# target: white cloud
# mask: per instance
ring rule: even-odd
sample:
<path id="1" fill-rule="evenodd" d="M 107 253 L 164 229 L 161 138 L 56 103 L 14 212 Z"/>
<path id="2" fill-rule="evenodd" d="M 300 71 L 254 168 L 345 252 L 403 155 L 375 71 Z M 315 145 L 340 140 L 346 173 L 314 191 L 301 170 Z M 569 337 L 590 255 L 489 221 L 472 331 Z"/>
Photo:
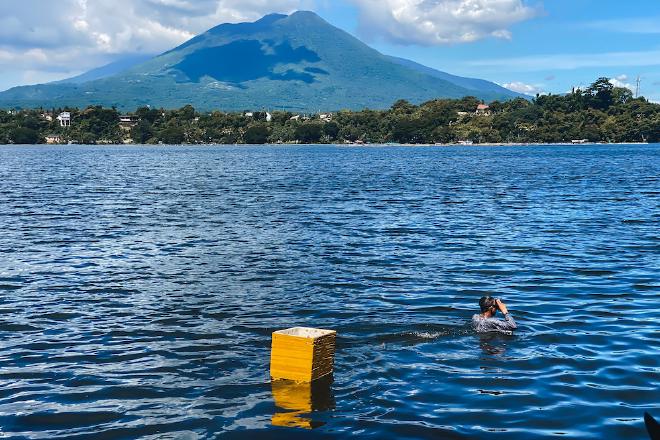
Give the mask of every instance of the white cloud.
<path id="1" fill-rule="evenodd" d="M 4 78 L 0 78 L 0 90 L 15 84 L 20 72 L 33 72 L 18 83 L 28 85 L 30 79 L 52 80 L 53 76 L 66 77 L 112 61 L 119 55 L 134 53 L 158 53 L 169 49 L 216 25 L 223 23 L 255 20 L 268 13 L 275 12 L 287 13 L 311 5 L 313 0 L 60 0 L 56 1 L 36 0 L 0 0 L 0 68 Z"/>
<path id="2" fill-rule="evenodd" d="M 540 13 L 540 8 L 528 6 L 521 0 L 350 0 L 360 10 L 360 19 L 361 33 L 366 36 L 378 35 L 396 43 L 428 45 L 459 43 L 466 43 L 490 37 L 504 39 L 511 39 L 512 35 L 509 29 L 513 24 L 531 19 Z"/>
<path id="3" fill-rule="evenodd" d="M 514 81 L 514 82 L 502 84 L 502 86 L 506 88 L 515 92 L 532 96 L 536 96 L 538 94 L 542 94 L 546 93 L 540 85 L 535 85 L 527 84 L 522 82 Z"/>
<path id="4" fill-rule="evenodd" d="M 628 76 L 624 74 L 625 75 L 620 75 L 614 78 L 610 79 L 610 83 L 614 86 L 616 87 L 629 89 L 631 91 L 635 91 L 635 86 L 631 84 L 626 82 L 628 80 Z"/>
<path id="5" fill-rule="evenodd" d="M 0 70 L 4 73 L 0 78 L 0 90 L 18 84 L 28 84 L 29 80 L 50 81 L 55 77 L 64 78 L 115 60 L 122 55 L 137 53 L 157 53 L 167 50 L 220 23 L 252 21 L 272 12 L 289 13 L 299 9 L 328 9 L 328 0 L 31 0 L 0 0 Z M 446 43 L 469 42 L 489 37 L 503 39 L 511 38 L 511 25 L 534 17 L 541 10 L 524 2 L 537 0 L 348 0 L 357 6 L 362 30 L 393 41 L 429 45 Z"/>
<path id="6" fill-rule="evenodd" d="M 82 0 L 62 0 L 54 1 L 32 0 L 3 0 L 0 4 L 0 44 L 13 47 L 65 49 L 69 47 L 85 47 L 108 53 L 135 52 L 154 52 L 168 49 L 220 23 L 244 21 L 257 19 L 269 12 L 291 12 L 307 3 L 303 0 Z"/>

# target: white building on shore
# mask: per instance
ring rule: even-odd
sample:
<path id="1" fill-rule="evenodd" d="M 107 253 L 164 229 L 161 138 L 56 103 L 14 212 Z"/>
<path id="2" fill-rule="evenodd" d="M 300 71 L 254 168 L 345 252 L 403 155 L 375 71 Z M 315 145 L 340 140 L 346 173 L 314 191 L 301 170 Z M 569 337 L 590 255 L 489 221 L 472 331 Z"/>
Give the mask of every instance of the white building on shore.
<path id="1" fill-rule="evenodd" d="M 62 127 L 70 127 L 71 125 L 71 113 L 69 112 L 63 112 L 58 115 L 57 119 L 60 123 L 61 128 Z"/>

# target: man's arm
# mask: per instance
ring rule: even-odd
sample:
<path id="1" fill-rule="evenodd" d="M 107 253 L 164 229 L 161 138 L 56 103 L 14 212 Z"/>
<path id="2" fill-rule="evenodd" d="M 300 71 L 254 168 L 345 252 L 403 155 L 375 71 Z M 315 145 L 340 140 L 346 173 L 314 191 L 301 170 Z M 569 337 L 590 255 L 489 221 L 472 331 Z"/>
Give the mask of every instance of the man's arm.
<path id="1" fill-rule="evenodd" d="M 517 329 L 517 325 L 515 321 L 508 311 L 507 307 L 501 300 L 497 299 L 496 302 L 497 305 L 502 314 L 504 315 L 505 319 L 504 321 L 499 321 L 497 326 L 499 330 L 511 331 Z"/>

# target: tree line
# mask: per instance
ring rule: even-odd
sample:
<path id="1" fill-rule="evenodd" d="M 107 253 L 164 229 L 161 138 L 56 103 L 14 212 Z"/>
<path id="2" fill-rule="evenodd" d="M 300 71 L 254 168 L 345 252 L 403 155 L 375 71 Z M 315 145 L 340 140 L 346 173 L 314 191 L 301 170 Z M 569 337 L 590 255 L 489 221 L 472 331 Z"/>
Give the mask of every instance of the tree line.
<path id="1" fill-rule="evenodd" d="M 476 111 L 481 101 L 471 96 L 457 100 L 439 99 L 416 105 L 401 99 L 388 110 L 339 111 L 331 115 L 299 115 L 284 111 L 227 113 L 223 112 L 199 113 L 191 105 L 175 110 L 140 108 L 129 114 L 130 121 L 121 123 L 119 110 L 93 106 L 82 110 L 73 108 L 6 110 L 0 111 L 0 144 L 41 144 L 49 140 L 54 143 L 107 144 L 133 143 L 142 144 L 258 144 L 271 143 L 344 143 L 348 142 L 422 144 L 467 142 L 482 143 L 558 143 L 581 139 L 593 142 L 660 142 L 660 106 L 641 97 L 636 99 L 630 90 L 613 86 L 608 78 L 600 78 L 584 90 L 578 89 L 564 95 L 543 95 L 530 100 L 520 98 L 504 102 L 492 102 L 487 110 Z M 71 127 L 61 127 L 56 116 L 65 111 L 71 113 Z"/>

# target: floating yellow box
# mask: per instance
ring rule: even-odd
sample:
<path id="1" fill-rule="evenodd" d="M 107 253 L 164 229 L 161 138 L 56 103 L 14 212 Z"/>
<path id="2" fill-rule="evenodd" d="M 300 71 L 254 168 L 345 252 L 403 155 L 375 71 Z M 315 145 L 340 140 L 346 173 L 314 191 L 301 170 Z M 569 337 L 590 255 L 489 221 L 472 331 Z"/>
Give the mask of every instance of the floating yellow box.
<path id="1" fill-rule="evenodd" d="M 271 379 L 286 379 L 301 382 L 312 382 L 333 373 L 336 339 L 336 331 L 299 327 L 289 329 L 274 332 L 272 338 L 271 365 Z"/>

